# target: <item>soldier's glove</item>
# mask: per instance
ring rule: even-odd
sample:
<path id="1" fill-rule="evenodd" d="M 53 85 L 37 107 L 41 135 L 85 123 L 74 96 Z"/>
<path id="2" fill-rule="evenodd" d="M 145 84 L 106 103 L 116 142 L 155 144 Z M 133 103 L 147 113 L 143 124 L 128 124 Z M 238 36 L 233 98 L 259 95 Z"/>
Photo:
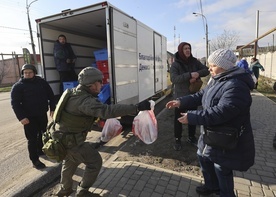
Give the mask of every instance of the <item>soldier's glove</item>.
<path id="1" fill-rule="evenodd" d="M 146 101 L 143 101 L 139 103 L 136 105 L 138 110 L 138 111 L 151 110 L 151 105 L 149 101 L 145 100 Z"/>
<path id="2" fill-rule="evenodd" d="M 105 146 L 103 145 L 107 143 L 108 142 L 99 141 L 101 142 L 96 142 L 94 147 L 95 149 L 99 149 L 100 147 Z"/>

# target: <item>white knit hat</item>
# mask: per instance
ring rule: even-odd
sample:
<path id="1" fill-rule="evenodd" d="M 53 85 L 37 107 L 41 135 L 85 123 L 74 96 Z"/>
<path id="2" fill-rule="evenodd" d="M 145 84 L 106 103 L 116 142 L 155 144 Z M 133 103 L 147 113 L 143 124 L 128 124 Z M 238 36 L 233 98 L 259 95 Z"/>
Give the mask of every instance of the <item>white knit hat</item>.
<path id="1" fill-rule="evenodd" d="M 231 50 L 225 49 L 218 49 L 211 54 L 208 59 L 209 64 L 213 64 L 226 70 L 230 69 L 234 67 L 237 60 L 236 56 Z"/>

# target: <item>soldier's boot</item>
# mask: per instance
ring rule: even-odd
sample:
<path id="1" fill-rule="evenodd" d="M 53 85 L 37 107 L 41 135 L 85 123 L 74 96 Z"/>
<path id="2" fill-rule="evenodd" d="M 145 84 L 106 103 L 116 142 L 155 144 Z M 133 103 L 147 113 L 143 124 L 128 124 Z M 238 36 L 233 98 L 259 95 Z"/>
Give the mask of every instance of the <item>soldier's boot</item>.
<path id="1" fill-rule="evenodd" d="M 76 197 L 92 197 L 93 195 L 90 191 L 89 193 L 89 188 L 84 188 L 80 186 L 80 183 L 77 188 L 76 195 Z"/>

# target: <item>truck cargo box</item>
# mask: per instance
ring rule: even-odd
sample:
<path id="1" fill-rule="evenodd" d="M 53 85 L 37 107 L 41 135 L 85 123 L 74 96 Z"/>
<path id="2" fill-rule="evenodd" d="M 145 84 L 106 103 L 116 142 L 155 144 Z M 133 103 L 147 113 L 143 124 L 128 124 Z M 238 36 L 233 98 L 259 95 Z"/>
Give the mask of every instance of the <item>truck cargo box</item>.
<path id="1" fill-rule="evenodd" d="M 97 65 L 97 58 L 95 58 L 95 52 L 105 49 L 107 54 L 103 54 L 108 59 L 99 61 L 106 61 L 107 67 L 104 73 L 110 86 L 111 103 L 135 104 L 143 100 L 151 98 L 167 89 L 167 59 L 166 38 L 146 25 L 125 13 L 107 2 L 103 2 L 96 4 L 73 10 L 66 10 L 56 14 L 42 18 L 36 20 L 39 42 L 39 46 L 41 57 L 42 71 L 41 75 L 47 80 L 54 91 L 55 95 L 59 95 L 59 75 L 56 69 L 54 61 L 53 52 L 54 43 L 60 34 L 66 35 L 68 41 L 71 45 L 77 57 L 75 69 L 78 74 L 85 67 Z"/>

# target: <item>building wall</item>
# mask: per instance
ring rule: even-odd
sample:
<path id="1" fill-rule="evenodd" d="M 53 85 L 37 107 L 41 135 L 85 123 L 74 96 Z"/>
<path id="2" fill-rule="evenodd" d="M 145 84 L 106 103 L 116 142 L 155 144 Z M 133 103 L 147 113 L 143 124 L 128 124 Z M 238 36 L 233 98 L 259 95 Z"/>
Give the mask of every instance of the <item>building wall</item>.
<path id="1" fill-rule="evenodd" d="M 16 82 L 20 77 L 20 73 L 21 67 L 18 65 L 22 65 L 24 64 L 24 60 L 22 56 L 22 58 L 17 58 L 13 57 L 8 59 L 0 60 L 0 73 L 1 77 L 0 79 L 3 79 L 0 81 L 1 83 L 1 85 L 10 84 L 12 84 Z"/>
<path id="2" fill-rule="evenodd" d="M 0 86 L 10 85 L 13 84 L 18 81 L 21 76 L 21 69 L 22 67 L 25 63 L 24 57 L 13 54 L 11 55 L 5 55 L 1 54 L 2 57 L 0 61 Z M 38 54 L 37 57 L 38 62 L 40 62 L 40 58 Z"/>

